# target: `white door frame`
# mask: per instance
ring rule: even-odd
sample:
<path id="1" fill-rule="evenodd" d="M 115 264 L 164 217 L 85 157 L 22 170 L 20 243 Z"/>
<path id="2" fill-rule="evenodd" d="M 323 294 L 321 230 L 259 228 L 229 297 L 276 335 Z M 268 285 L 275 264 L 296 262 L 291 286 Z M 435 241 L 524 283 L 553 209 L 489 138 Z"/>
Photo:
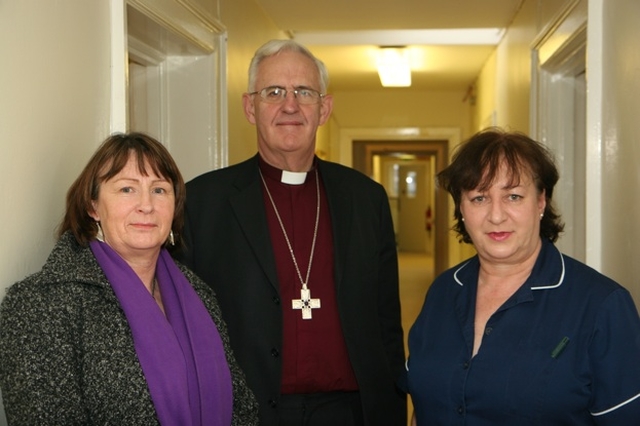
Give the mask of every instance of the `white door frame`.
<path id="1" fill-rule="evenodd" d="M 111 79 L 112 83 L 111 132 L 123 132 L 131 130 L 145 130 L 157 137 L 167 146 L 176 160 L 186 180 L 196 175 L 228 164 L 228 131 L 226 75 L 226 29 L 217 19 L 192 0 L 111 0 L 111 42 L 112 56 Z M 148 103 L 147 129 L 130 129 L 129 116 L 129 58 L 134 58 L 149 67 L 149 85 L 139 93 L 146 93 Z M 188 47 L 187 52 L 160 51 L 153 46 L 128 34 L 127 7 L 135 9 L 137 15 L 141 14 L 168 34 L 178 39 Z"/>
<path id="2" fill-rule="evenodd" d="M 587 66 L 592 63 L 591 48 L 587 43 L 589 27 L 598 24 L 589 21 L 591 3 L 586 0 L 572 0 L 532 44 L 531 133 L 533 137 L 549 146 L 557 154 L 561 176 L 553 198 L 559 202 L 566 199 L 575 200 L 561 210 L 568 227 L 567 237 L 580 241 L 580 235 L 570 235 L 574 233 L 583 233 L 584 250 L 577 248 L 580 252 L 579 258 L 598 270 L 601 260 L 601 200 L 600 177 L 602 172 L 599 137 L 591 132 L 592 123 L 597 123 L 588 112 L 598 102 L 592 91 L 596 86 L 598 70 Z M 584 128 L 573 129 L 576 108 L 573 84 L 581 84 L 575 78 L 576 72 L 588 69 L 586 106 L 587 112 L 584 117 L 578 117 Z M 572 146 L 580 132 L 584 134 L 585 146 Z M 574 170 L 583 171 L 581 176 L 576 176 L 576 180 L 583 178 L 576 186 L 571 175 Z M 567 243 L 567 247 L 572 247 L 571 243 L 561 239 L 560 244 Z M 581 164 L 573 164 L 573 158 L 578 158 Z M 578 224 L 577 229 L 572 229 L 574 224 Z"/>

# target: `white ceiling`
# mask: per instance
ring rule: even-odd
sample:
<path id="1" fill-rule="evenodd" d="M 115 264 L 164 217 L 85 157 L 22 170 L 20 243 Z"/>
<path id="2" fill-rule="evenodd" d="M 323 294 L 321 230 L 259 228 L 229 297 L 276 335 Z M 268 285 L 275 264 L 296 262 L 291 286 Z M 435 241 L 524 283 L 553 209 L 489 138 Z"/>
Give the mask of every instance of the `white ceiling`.
<path id="1" fill-rule="evenodd" d="M 328 66 L 330 78 L 329 91 L 346 90 L 382 90 L 375 66 L 375 52 L 380 44 L 380 37 L 365 44 L 349 44 L 356 36 L 376 30 L 407 30 L 507 28 L 525 0 L 325 0 L 321 1 L 305 0 L 255 0 L 278 27 L 303 43 Z M 465 91 L 475 79 L 487 59 L 495 49 L 495 45 L 425 45 L 408 40 L 406 44 L 410 49 L 412 61 L 412 90 L 456 90 Z M 331 42 L 317 41 L 325 32 Z M 409 90 L 405 88 L 384 90 Z"/>

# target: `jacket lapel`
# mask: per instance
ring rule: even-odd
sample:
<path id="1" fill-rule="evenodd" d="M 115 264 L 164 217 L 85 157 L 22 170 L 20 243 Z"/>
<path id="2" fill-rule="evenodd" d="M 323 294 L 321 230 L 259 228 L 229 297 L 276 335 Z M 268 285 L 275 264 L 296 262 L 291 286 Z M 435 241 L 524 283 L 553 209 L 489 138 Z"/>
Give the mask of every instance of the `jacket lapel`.
<path id="1" fill-rule="evenodd" d="M 245 170 L 236 181 L 235 185 L 239 192 L 230 198 L 230 203 L 240 226 L 260 265 L 272 286 L 277 290 L 279 289 L 275 264 L 275 260 L 271 243 L 260 181 L 258 171 L 258 165 L 257 156 L 254 161 L 249 161 Z"/>
<path id="2" fill-rule="evenodd" d="M 350 242 L 350 233 L 353 207 L 349 196 L 343 189 L 342 183 L 335 173 L 331 173 L 327 170 L 329 167 L 326 163 L 318 159 L 318 165 L 328 202 L 332 226 L 334 255 L 334 275 L 336 286 L 338 289 L 344 275 L 344 261 L 347 257 L 347 254 Z"/>

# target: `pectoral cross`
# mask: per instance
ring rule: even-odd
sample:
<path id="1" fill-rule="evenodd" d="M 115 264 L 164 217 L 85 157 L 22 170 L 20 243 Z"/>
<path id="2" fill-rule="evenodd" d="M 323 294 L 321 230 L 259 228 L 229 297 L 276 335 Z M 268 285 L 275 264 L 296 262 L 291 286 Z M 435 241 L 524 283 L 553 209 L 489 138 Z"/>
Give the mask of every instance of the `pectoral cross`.
<path id="1" fill-rule="evenodd" d="M 311 299 L 310 290 L 304 286 L 301 290 L 301 297 L 298 301 L 297 299 L 292 300 L 292 309 L 300 309 L 302 312 L 302 319 L 312 319 L 312 309 L 321 307 L 320 299 Z"/>

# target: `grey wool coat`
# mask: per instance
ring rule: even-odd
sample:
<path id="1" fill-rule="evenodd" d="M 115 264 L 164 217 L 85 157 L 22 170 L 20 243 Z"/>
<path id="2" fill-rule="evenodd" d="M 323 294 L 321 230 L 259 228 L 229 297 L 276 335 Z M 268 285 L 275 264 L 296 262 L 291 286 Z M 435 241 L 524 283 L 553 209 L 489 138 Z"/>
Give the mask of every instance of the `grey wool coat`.
<path id="1" fill-rule="evenodd" d="M 0 308 L 0 384 L 7 418 L 10 425 L 159 425 L 158 420 L 143 373 L 136 354 L 129 325 L 114 292 L 89 248 L 80 246 L 72 235 L 67 232 L 56 244 L 42 270 L 11 286 Z M 184 266 L 179 265 L 203 302 L 220 331 L 233 380 L 233 425 L 257 425 L 257 404 L 231 351 L 226 327 L 213 291 Z"/>

